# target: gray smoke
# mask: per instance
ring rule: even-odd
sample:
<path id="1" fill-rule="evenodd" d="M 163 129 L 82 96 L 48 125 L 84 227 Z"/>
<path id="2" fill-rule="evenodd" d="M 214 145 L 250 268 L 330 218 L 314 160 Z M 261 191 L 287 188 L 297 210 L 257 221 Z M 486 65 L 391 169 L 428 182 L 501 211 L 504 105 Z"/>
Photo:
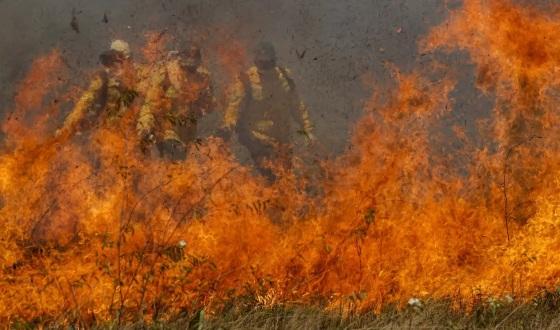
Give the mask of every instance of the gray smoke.
<path id="1" fill-rule="evenodd" d="M 460 123 L 473 133 L 476 120 L 489 115 L 493 100 L 480 94 L 474 87 L 474 70 L 466 54 L 418 54 L 417 42 L 431 27 L 445 20 L 449 10 L 461 6 L 460 0 L 241 0 L 95 0 L 0 0 L 0 20 L 3 24 L 0 32 L 0 119 L 10 111 L 15 85 L 24 75 L 33 59 L 55 47 L 60 49 L 73 77 L 82 84 L 86 83 L 87 74 L 97 67 L 98 54 L 107 48 L 111 39 L 120 38 L 128 40 L 136 51 L 143 44 L 145 31 L 167 31 L 179 44 L 203 34 L 206 43 L 212 42 L 217 27 L 223 27 L 231 37 L 251 43 L 266 40 L 275 44 L 281 63 L 291 69 L 301 95 L 309 106 L 318 137 L 329 153 L 338 153 L 348 145 L 349 130 L 362 113 L 363 103 L 371 93 L 371 88 L 363 83 L 362 77 L 374 77 L 377 82 L 387 82 L 389 78 L 386 62 L 392 63 L 404 71 L 421 68 L 435 58 L 450 65 L 460 82 L 452 95 L 455 106 L 453 112 L 441 120 L 442 135 L 448 135 L 450 125 Z M 546 6 L 559 2 L 543 0 L 533 1 L 519 0 L 519 3 Z"/>
<path id="2" fill-rule="evenodd" d="M 354 0 L 350 1 L 330 0 L 315 1 L 307 0 L 164 0 L 157 1 L 141 0 L 95 0 L 1 0 L 0 5 L 0 19 L 3 23 L 0 32 L 0 54 L 1 108 L 8 111 L 15 84 L 23 75 L 34 57 L 56 47 L 60 48 L 74 76 L 81 77 L 97 65 L 98 54 L 107 47 L 110 40 L 117 37 L 127 39 L 138 48 L 142 44 L 144 31 L 165 29 L 179 40 L 188 40 L 194 30 L 211 38 L 215 26 L 226 26 L 230 34 L 243 40 L 269 40 L 276 45 L 280 61 L 292 70 L 300 93 L 310 107 L 318 137 L 333 151 L 340 151 L 345 145 L 351 123 L 361 115 L 363 101 L 372 93 L 362 82 L 361 77 L 370 74 L 380 81 L 388 77 L 384 62 L 389 61 L 407 71 L 418 64 L 417 41 L 429 28 L 445 19 L 448 10 L 440 0 Z"/>

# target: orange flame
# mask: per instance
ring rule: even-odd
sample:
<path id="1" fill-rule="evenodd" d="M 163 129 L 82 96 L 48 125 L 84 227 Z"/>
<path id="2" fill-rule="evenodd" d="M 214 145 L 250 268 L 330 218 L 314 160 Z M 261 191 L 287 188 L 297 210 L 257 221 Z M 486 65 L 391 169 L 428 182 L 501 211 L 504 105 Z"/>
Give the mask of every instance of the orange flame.
<path id="1" fill-rule="evenodd" d="M 63 62 L 59 50 L 53 50 L 48 54 L 35 60 L 31 66 L 26 76 L 22 81 L 17 88 L 17 92 L 14 98 L 14 109 L 9 115 L 2 125 L 2 129 L 8 136 L 13 143 L 33 139 L 41 140 L 41 137 L 45 136 L 47 132 L 43 129 L 46 125 L 46 121 L 55 114 L 59 106 L 60 100 L 55 99 L 48 104 L 43 104 L 48 92 L 52 92 L 59 88 L 67 78 L 67 74 L 63 68 Z"/>
<path id="2" fill-rule="evenodd" d="M 478 67 L 478 87 L 497 98 L 492 121 L 499 150 L 469 148 L 473 163 L 470 175 L 454 176 L 430 145 L 430 128 L 454 105 L 449 96 L 456 83 L 446 78 L 433 83 L 417 72 L 394 74 L 396 85 L 385 103 L 374 97 L 369 104 L 373 109 L 358 124 L 353 135 L 352 150 L 325 165 L 324 179 L 315 198 L 307 192 L 310 184 L 293 173 L 286 173 L 275 183 L 267 186 L 246 167 L 238 164 L 221 139 L 209 138 L 191 152 L 186 162 L 175 164 L 142 157 L 125 124 L 118 133 L 102 127 L 94 130 L 87 145 L 60 141 L 32 148 L 21 148 L 0 156 L 0 192 L 5 204 L 0 210 L 0 321 L 41 317 L 58 322 L 81 322 L 85 324 L 119 315 L 124 322 L 139 318 L 171 317 L 187 309 L 205 308 L 211 311 L 236 298 L 251 297 L 254 304 L 325 303 L 331 308 L 380 309 L 387 303 L 405 303 L 410 297 L 453 298 L 459 304 L 488 295 L 499 297 L 508 294 L 520 300 L 529 299 L 543 289 L 556 288 L 560 271 L 558 228 L 558 136 L 551 128 L 556 127 L 558 51 L 554 41 L 560 32 L 560 19 L 556 13 L 544 13 L 504 1 L 487 2 L 472 0 L 453 13 L 422 42 L 422 51 L 465 50 Z M 34 64 L 22 88 L 39 81 L 48 82 L 52 72 L 58 72 L 58 55 L 50 55 Z M 507 199 L 519 200 L 525 191 L 536 204 L 535 214 L 525 223 L 513 221 L 514 208 L 508 208 Z M 516 145 L 516 123 L 522 114 L 543 124 L 521 130 L 524 134 L 543 133 L 539 144 Z M 16 111 L 40 107 L 46 92 L 29 94 L 19 91 Z M 28 139 L 34 139 L 32 124 L 7 122 L 6 126 L 24 147 Z M 541 180 L 538 188 L 526 189 L 527 168 L 537 168 Z M 222 52 L 220 57 L 227 68 L 234 66 L 230 61 L 245 55 Z"/>

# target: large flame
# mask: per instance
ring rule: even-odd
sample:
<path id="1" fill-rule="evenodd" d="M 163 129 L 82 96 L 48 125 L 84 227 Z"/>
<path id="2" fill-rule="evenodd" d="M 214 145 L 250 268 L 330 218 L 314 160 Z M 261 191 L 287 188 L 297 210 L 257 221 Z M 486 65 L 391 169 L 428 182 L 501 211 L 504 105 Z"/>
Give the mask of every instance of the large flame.
<path id="1" fill-rule="evenodd" d="M 74 94 L 61 90 L 60 80 L 53 80 L 53 74 L 65 74 L 58 51 L 36 59 L 16 96 L 14 114 L 2 126 L 9 136 L 9 151 L 0 157 L 0 192 L 2 197 L 0 243 L 0 321 L 45 317 L 62 322 L 89 322 L 117 317 L 126 319 L 161 317 L 204 308 L 211 311 L 233 300 L 257 304 L 320 303 L 333 308 L 381 309 L 385 304 L 406 302 L 410 297 L 451 298 L 459 304 L 474 302 L 481 297 L 510 295 L 520 300 L 529 299 L 542 290 L 555 288 L 560 270 L 558 219 L 560 153 L 558 142 L 558 75 L 560 67 L 560 17 L 557 12 L 545 13 L 506 1 L 469 0 L 421 42 L 421 52 L 465 50 L 477 67 L 477 88 L 496 99 L 488 146 L 472 146 L 458 130 L 470 157 L 469 174 L 452 174 L 444 157 L 433 151 L 430 133 L 440 117 L 453 109 L 454 81 L 445 77 L 435 82 L 419 72 L 405 73 L 394 70 L 394 85 L 383 102 L 373 96 L 365 115 L 354 130 L 351 150 L 334 161 L 324 162 L 320 183 L 293 173 L 285 173 L 271 186 L 238 163 L 220 138 L 210 138 L 191 150 L 187 162 L 175 164 L 146 158 L 139 152 L 131 118 L 124 119 L 119 130 L 103 128 L 93 130 L 87 141 L 52 138 L 54 129 L 47 119 L 58 107 L 48 101 L 55 94 L 65 101 Z M 531 200 L 532 215 L 525 221 L 516 221 L 514 202 Z M 242 50 L 230 55 L 223 47 L 217 51 L 222 66 L 238 63 Z M 160 35 L 152 35 L 144 54 L 155 62 Z M 519 128 L 519 121 L 533 123 Z"/>

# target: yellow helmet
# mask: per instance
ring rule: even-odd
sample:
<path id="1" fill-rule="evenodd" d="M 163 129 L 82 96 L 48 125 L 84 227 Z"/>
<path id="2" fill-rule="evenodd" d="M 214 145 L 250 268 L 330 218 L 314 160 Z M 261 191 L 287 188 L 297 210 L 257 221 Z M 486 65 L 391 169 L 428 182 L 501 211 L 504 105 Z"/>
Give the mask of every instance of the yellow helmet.
<path id="1" fill-rule="evenodd" d="M 131 57 L 131 52 L 129 44 L 125 41 L 119 39 L 117 40 L 113 40 L 111 44 L 110 49 L 121 53 L 127 58 Z"/>

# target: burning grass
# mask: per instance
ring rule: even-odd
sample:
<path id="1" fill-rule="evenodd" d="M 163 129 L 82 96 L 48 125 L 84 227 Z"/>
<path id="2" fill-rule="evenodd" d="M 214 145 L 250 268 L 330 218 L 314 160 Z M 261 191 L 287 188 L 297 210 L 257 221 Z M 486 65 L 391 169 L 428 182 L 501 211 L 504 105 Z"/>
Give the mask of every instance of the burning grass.
<path id="1" fill-rule="evenodd" d="M 0 192 L 5 205 L 0 209 L 0 322 L 7 324 L 30 320 L 46 320 L 53 324 L 78 324 L 86 326 L 114 321 L 118 325 L 168 321 L 203 310 L 209 315 L 224 315 L 208 321 L 242 327 L 249 321 L 271 326 L 270 314 L 280 327 L 300 327 L 289 322 L 308 318 L 326 326 L 345 325 L 434 324 L 448 318 L 462 326 L 477 322 L 478 309 L 483 314 L 481 327 L 519 321 L 518 310 L 535 315 L 535 324 L 547 325 L 557 321 L 529 303 L 543 292 L 557 289 L 560 271 L 558 224 L 560 151 L 557 73 L 560 63 L 555 46 L 542 36 L 558 34 L 560 17 L 500 0 L 491 4 L 473 0 L 454 12 L 421 43 L 422 51 L 465 50 L 479 69 L 478 88 L 496 99 L 487 146 L 474 146 L 456 129 L 465 146 L 458 151 L 467 155 L 466 175 L 452 169 L 448 158 L 434 151 L 431 131 L 441 117 L 453 109 L 454 82 L 448 75 L 433 80 L 426 72 L 394 73 L 394 83 L 383 102 L 373 97 L 353 134 L 352 149 L 335 160 L 322 163 L 321 176 L 306 177 L 303 165 L 291 173 L 281 173 L 279 180 L 270 186 L 238 162 L 220 138 L 210 138 L 197 145 L 184 163 L 170 163 L 157 159 L 147 159 L 139 150 L 130 118 L 126 117 L 113 128 L 98 127 L 77 137 L 56 136 L 38 100 L 48 99 L 46 92 L 18 93 L 14 120 L 7 120 L 3 130 L 9 133 L 9 150 L 0 157 Z M 63 71 L 56 51 L 37 60 L 21 87 Z M 432 303 L 398 314 L 383 312 L 389 305 L 404 307 L 412 296 L 424 301 L 450 301 L 444 304 Z M 228 303 L 250 296 L 260 309 L 228 310 Z M 479 297 L 515 297 L 516 307 L 497 307 L 498 302 L 480 303 Z M 335 312 L 342 307 L 344 315 L 363 315 L 340 318 Z M 366 314 L 373 311 L 381 313 L 379 318 Z M 72 98 L 72 93 L 63 92 L 64 98 Z M 320 312 L 306 306 L 321 306 Z M 134 103 L 131 116 L 139 110 Z"/>

